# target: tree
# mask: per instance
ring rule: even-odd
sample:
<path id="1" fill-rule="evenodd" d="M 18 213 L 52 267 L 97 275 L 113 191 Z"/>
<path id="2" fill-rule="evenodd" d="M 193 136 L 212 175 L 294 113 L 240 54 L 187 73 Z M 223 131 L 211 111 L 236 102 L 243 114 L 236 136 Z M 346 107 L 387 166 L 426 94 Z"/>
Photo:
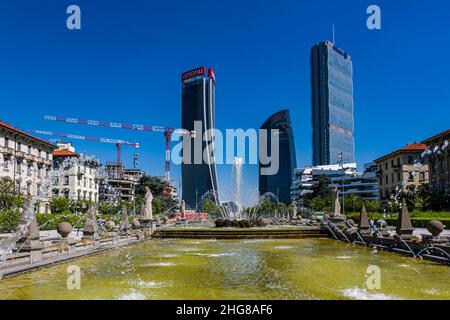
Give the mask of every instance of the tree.
<path id="1" fill-rule="evenodd" d="M 55 197 L 50 200 L 50 209 L 53 214 L 58 214 L 63 212 L 64 211 L 68 211 L 69 209 L 69 199 L 64 197 Z"/>
<path id="2" fill-rule="evenodd" d="M 6 210 L 22 206 L 23 201 L 22 196 L 15 184 L 13 180 L 8 177 L 0 177 L 0 211 Z"/>
<path id="3" fill-rule="evenodd" d="M 325 196 L 317 196 L 312 199 L 310 203 L 310 208 L 315 211 L 331 211 L 331 197 L 327 195 Z"/>
<path id="4" fill-rule="evenodd" d="M 414 200 L 415 206 L 418 210 L 423 211 L 431 210 L 432 208 L 432 195 L 430 191 L 429 185 L 428 183 L 420 184 L 417 188 L 415 193 Z"/>
<path id="5" fill-rule="evenodd" d="M 136 187 L 136 193 L 141 195 L 144 196 L 145 194 L 145 188 L 147 185 L 150 189 L 154 197 L 162 196 L 164 193 L 165 186 L 165 182 L 159 178 L 158 177 L 150 176 L 145 176 L 140 179 L 139 183 Z"/>

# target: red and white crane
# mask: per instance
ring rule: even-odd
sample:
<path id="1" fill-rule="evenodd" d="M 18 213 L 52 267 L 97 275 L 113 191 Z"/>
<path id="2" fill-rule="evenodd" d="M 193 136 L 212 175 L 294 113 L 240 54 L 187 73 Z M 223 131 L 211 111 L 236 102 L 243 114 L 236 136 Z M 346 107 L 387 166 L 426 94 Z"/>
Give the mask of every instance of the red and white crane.
<path id="1" fill-rule="evenodd" d="M 159 132 L 164 134 L 165 139 L 166 143 L 165 148 L 165 190 L 164 194 L 169 197 L 171 193 L 170 182 L 170 149 L 171 137 L 173 133 L 183 135 L 188 134 L 192 137 L 195 137 L 195 131 L 190 131 L 183 129 L 178 129 L 169 127 L 149 125 L 135 124 L 129 124 L 117 122 L 107 122 L 95 120 L 82 119 L 78 118 L 63 117 L 59 117 L 50 115 L 45 115 L 44 118 L 46 120 L 63 122 L 67 123 L 103 127 L 115 128 L 149 132 Z"/>
<path id="2" fill-rule="evenodd" d="M 134 143 L 122 140 L 106 138 L 90 137 L 84 136 L 82 135 L 68 134 L 56 132 L 43 130 L 26 130 L 31 133 L 50 136 L 61 137 L 69 139 L 73 139 L 89 141 L 115 144 L 117 151 L 117 163 L 120 164 L 121 162 L 121 146 L 123 145 L 132 146 L 139 149 L 139 143 Z"/>

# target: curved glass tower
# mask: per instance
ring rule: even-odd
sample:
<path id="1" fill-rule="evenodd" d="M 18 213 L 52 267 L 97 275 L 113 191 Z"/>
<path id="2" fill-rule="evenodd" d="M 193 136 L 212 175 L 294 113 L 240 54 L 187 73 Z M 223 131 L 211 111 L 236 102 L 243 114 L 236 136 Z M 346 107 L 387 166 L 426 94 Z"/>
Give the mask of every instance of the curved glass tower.
<path id="1" fill-rule="evenodd" d="M 313 46 L 311 50 L 311 73 L 312 105 L 313 137 L 313 166 L 337 164 L 341 152 L 343 163 L 355 163 L 354 148 L 354 116 L 352 70 L 352 62 L 350 56 L 335 46 L 332 42 L 326 41 Z"/>
<path id="2" fill-rule="evenodd" d="M 213 146 L 213 142 L 206 143 L 203 139 L 205 132 L 210 129 L 214 129 L 215 86 L 215 77 L 212 69 L 208 69 L 208 75 L 205 71 L 205 67 L 200 67 L 189 71 L 182 74 L 182 128 L 191 131 L 195 131 L 195 138 L 191 140 L 191 152 L 188 160 L 183 153 L 182 176 L 182 198 L 189 207 L 200 209 L 202 196 L 209 192 L 217 205 L 219 202 L 217 184 L 217 176 L 215 162 L 213 158 L 214 154 L 207 149 Z M 203 159 L 203 153 L 204 149 L 211 156 L 207 162 Z M 201 124 L 201 129 L 193 127 L 196 122 Z"/>
<path id="3" fill-rule="evenodd" d="M 261 129 L 268 129 L 267 140 L 267 150 L 271 150 L 271 137 L 269 129 L 279 129 L 279 169 L 277 173 L 273 175 L 261 175 L 261 168 L 266 166 L 260 163 L 259 178 L 259 192 L 261 195 L 267 192 L 271 192 L 277 196 L 280 202 L 287 204 L 291 203 L 291 196 L 290 196 L 292 180 L 297 163 L 296 162 L 296 157 L 293 131 L 291 123 L 290 115 L 288 110 L 281 110 L 268 118 L 261 127 Z"/>

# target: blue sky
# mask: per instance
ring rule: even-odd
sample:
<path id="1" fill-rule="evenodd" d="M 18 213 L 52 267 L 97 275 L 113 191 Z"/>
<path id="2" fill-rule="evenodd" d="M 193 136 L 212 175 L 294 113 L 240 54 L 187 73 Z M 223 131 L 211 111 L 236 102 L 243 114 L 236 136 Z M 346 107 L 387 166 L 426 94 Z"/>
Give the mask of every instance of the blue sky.
<path id="1" fill-rule="evenodd" d="M 450 47 L 450 3 L 446 1 L 364 1 L 358 0 L 226 1 L 96 1 L 92 0 L 54 1 L 49 0 L 31 1 L 16 0 L 0 2 L 0 119 L 23 129 L 41 129 L 138 141 L 142 146 L 140 151 L 142 168 L 154 175 L 164 175 L 164 139 L 162 134 L 130 132 L 125 130 L 87 127 L 44 121 L 41 116 L 48 114 L 121 122 L 179 127 L 181 122 L 181 92 L 180 73 L 201 65 L 214 68 L 217 80 L 216 95 L 216 127 L 220 129 L 233 128 L 258 128 L 268 116 L 282 108 L 290 108 L 294 127 L 298 166 L 311 164 L 311 131 L 309 50 L 314 43 L 331 38 L 331 24 L 336 24 L 336 44 L 352 56 L 354 71 L 354 90 L 356 157 L 359 166 L 412 141 L 426 138 L 450 127 L 450 91 L 448 54 Z M 103 161 L 115 160 L 115 146 L 75 141 L 78 150 L 94 153 Z M 66 28 L 66 7 L 71 4 L 80 5 L 82 14 L 82 30 L 70 31 Z M 366 7 L 374 3 L 381 7 L 382 30 L 366 29 Z M 257 189 L 257 166 L 245 166 L 244 185 L 249 191 Z M 231 167 L 224 165 L 219 167 L 220 184 L 225 191 L 229 188 Z M 131 165 L 132 149 L 123 147 L 123 159 Z M 178 183 L 181 168 L 173 166 L 172 175 Z"/>

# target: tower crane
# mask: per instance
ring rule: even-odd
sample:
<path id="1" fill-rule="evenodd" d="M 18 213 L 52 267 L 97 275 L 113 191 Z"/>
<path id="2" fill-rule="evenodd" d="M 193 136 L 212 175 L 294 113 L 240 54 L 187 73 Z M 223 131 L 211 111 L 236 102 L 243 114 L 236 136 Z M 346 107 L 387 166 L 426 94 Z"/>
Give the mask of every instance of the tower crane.
<path id="1" fill-rule="evenodd" d="M 30 130 L 26 130 L 31 133 L 50 136 L 81 140 L 97 142 L 115 144 L 117 152 L 117 164 L 121 163 L 121 145 L 134 146 L 135 148 L 139 148 L 139 143 L 134 143 L 121 140 L 106 138 L 89 137 L 81 135 L 69 134 L 62 133 L 50 131 L 40 130 L 34 130 L 28 129 Z M 60 139 L 49 139 L 56 141 Z"/>
<path id="2" fill-rule="evenodd" d="M 152 132 L 156 132 L 163 133 L 165 138 L 165 188 L 164 195 L 169 197 L 171 193 L 170 182 L 170 147 L 172 134 L 179 134 L 184 135 L 188 134 L 192 137 L 195 137 L 195 131 L 189 131 L 185 129 L 178 129 L 169 127 L 150 125 L 135 124 L 131 124 L 116 122 L 107 122 L 95 120 L 82 119 L 78 118 L 61 117 L 50 115 L 45 115 L 44 118 L 45 120 L 62 122 L 74 124 L 87 125 L 91 126 L 115 128 L 139 131 Z"/>

